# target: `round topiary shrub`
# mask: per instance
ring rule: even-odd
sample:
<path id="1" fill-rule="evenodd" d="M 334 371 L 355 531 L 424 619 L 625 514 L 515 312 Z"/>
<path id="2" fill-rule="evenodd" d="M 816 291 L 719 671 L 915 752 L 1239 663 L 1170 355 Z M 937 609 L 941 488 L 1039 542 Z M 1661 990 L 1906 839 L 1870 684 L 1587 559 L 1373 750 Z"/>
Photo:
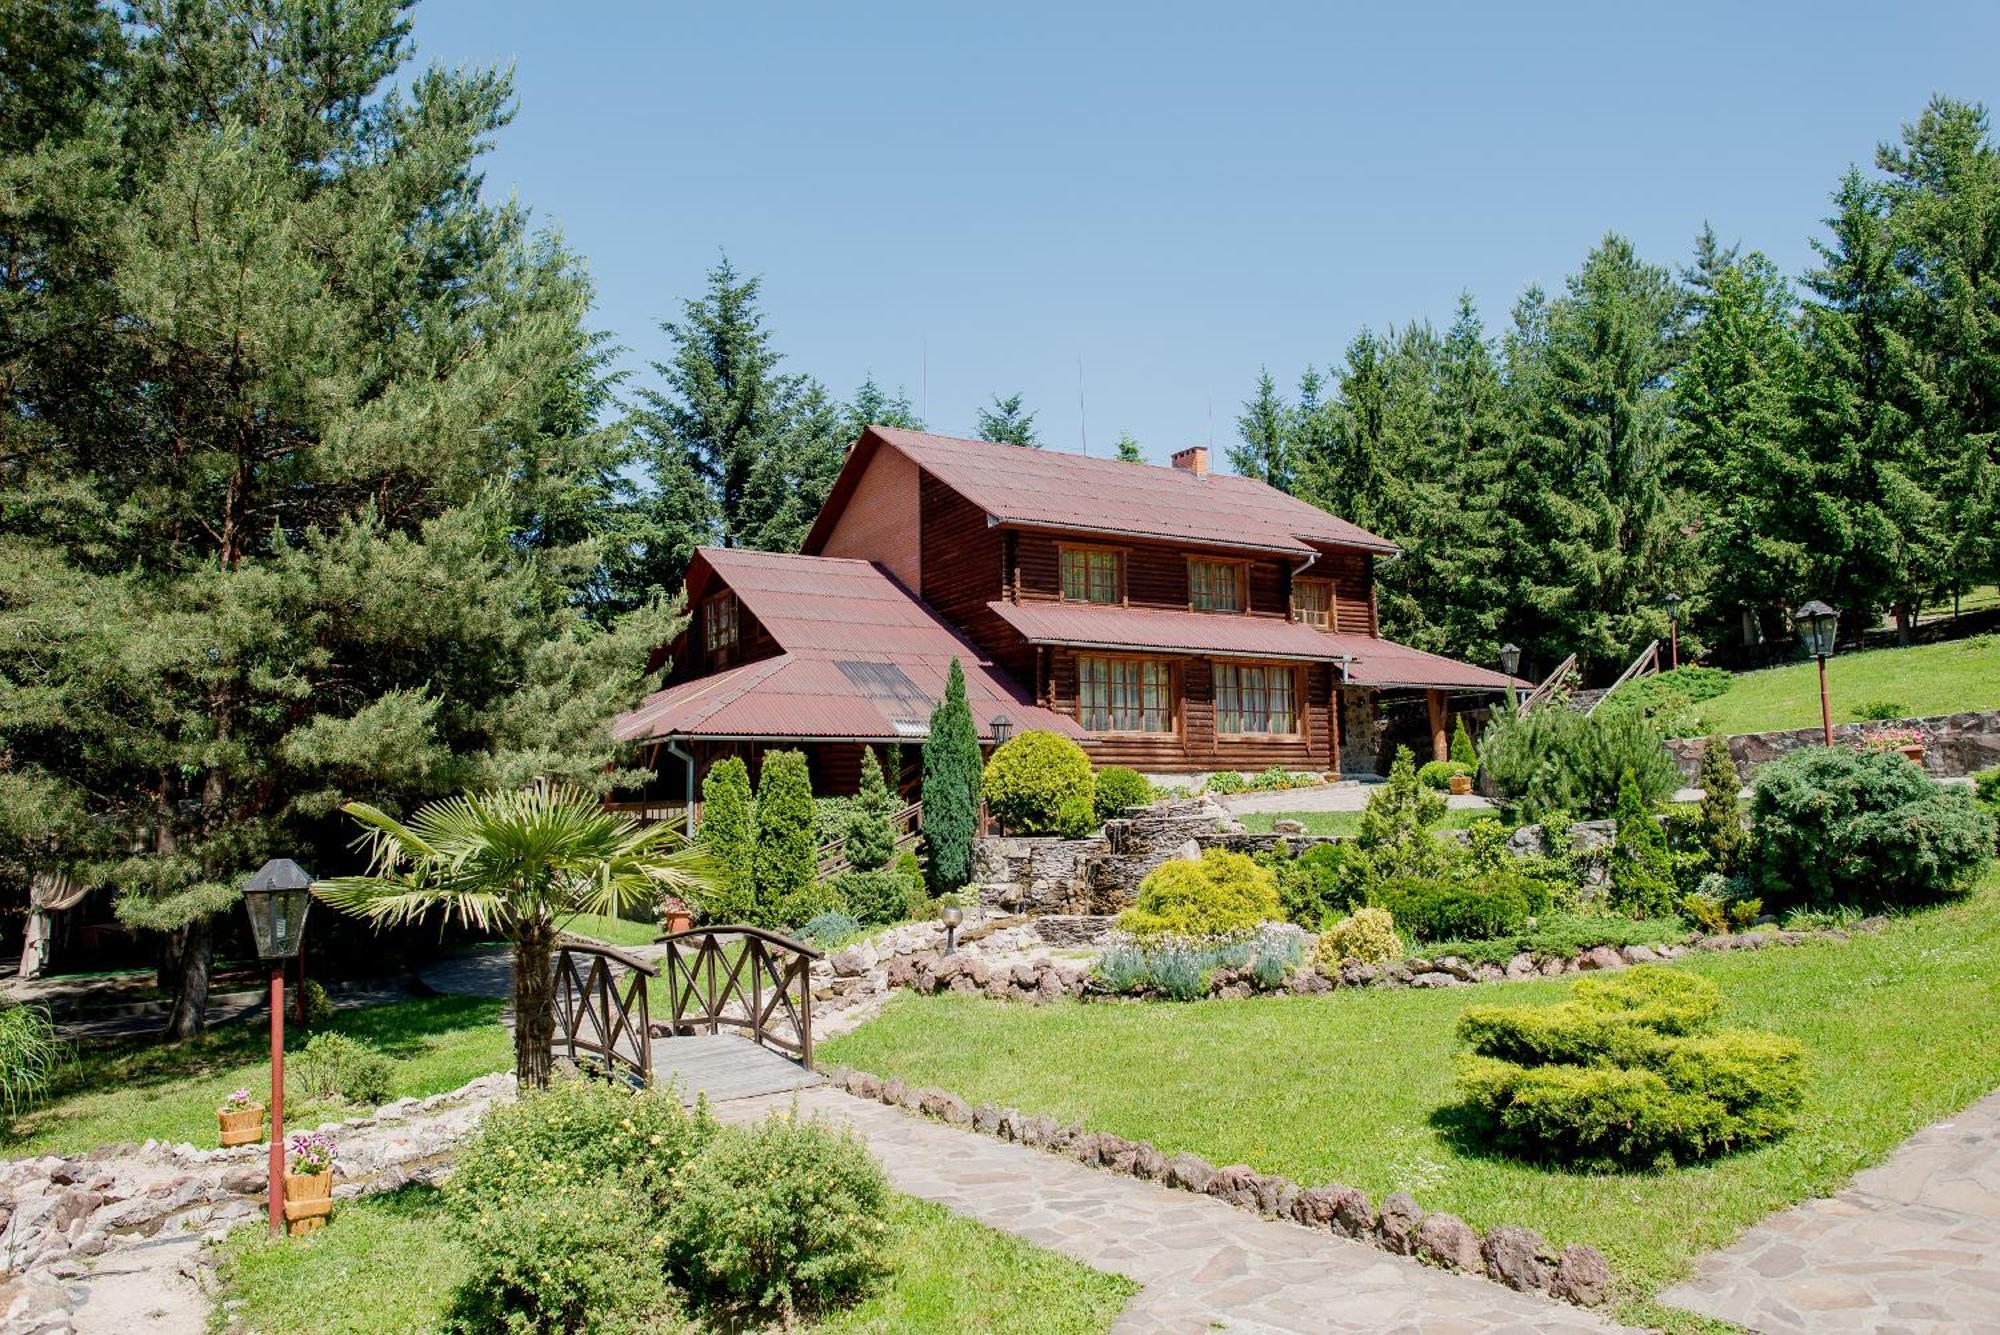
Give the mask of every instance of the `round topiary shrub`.
<path id="1" fill-rule="evenodd" d="M 983 788 L 989 812 L 1009 831 L 1024 834 L 1086 834 L 1094 811 L 1095 783 L 1090 762 L 1080 746 L 1065 737 L 1046 731 L 1026 731 L 995 750 L 985 769 Z M 1080 819 L 1086 828 L 1076 829 Z"/>
<path id="2" fill-rule="evenodd" d="M 1125 816 L 1130 808 L 1149 805 L 1154 799 L 1153 785 L 1145 776 L 1130 768 L 1121 766 L 1106 766 L 1096 772 L 1095 815 L 1100 822 Z"/>
<path id="3" fill-rule="evenodd" d="M 1403 958 L 1405 951 L 1391 914 L 1386 910 L 1376 907 L 1364 907 L 1332 924 L 1319 936 L 1316 948 L 1316 961 L 1323 972 L 1336 972 L 1343 962 L 1351 960 L 1369 964 L 1388 963 Z"/>
<path id="4" fill-rule="evenodd" d="M 1987 861 L 1994 846 L 1994 822 L 1970 791 L 1941 785 L 1898 753 L 1817 747 L 1792 753 L 1758 769 L 1753 786 L 1750 867 L 1767 907 L 1795 906 L 1879 908 L 1921 903 L 1963 889 Z"/>
<path id="5" fill-rule="evenodd" d="M 1274 875 L 1246 855 L 1210 848 L 1197 860 L 1178 859 L 1164 863 L 1145 878 L 1133 906 L 1119 917 L 1119 927 L 1137 937 L 1213 938 L 1249 932 L 1263 922 L 1280 920 L 1282 911 Z"/>

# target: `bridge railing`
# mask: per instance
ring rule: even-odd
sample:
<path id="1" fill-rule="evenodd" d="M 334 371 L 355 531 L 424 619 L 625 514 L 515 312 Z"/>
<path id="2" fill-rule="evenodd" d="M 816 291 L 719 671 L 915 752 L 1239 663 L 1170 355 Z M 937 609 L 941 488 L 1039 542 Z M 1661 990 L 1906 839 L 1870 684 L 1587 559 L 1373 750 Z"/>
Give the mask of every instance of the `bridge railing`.
<path id="1" fill-rule="evenodd" d="M 658 938 L 666 948 L 662 961 L 671 1008 L 672 1033 L 689 1034 L 703 1030 L 712 1035 L 729 1027 L 810 1067 L 813 1062 L 811 964 L 824 956 L 814 947 L 762 928 L 739 924 L 700 927 Z"/>
<path id="2" fill-rule="evenodd" d="M 650 1084 L 652 1072 L 648 983 L 660 973 L 655 965 L 607 945 L 570 936 L 559 938 L 555 964 L 557 1032 L 552 1046 L 580 1068 L 608 1076 L 624 1073 L 640 1085 Z"/>

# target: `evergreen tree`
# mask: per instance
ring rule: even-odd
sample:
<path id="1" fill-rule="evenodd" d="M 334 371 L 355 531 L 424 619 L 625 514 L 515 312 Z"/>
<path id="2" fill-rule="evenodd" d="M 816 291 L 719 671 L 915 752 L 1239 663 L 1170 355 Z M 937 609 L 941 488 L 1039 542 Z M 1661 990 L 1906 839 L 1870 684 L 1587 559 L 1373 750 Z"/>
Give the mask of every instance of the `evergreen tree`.
<path id="1" fill-rule="evenodd" d="M 896 805 L 889 792 L 874 748 L 864 748 L 855 814 L 845 838 L 844 850 L 847 861 L 857 870 L 872 871 L 886 866 L 894 852 Z"/>
<path id="2" fill-rule="evenodd" d="M 1145 462 L 1144 455 L 1138 442 L 1127 432 L 1122 431 L 1114 447 L 1114 458 L 1120 462 L 1137 463 Z"/>
<path id="3" fill-rule="evenodd" d="M 1654 811 L 1643 799 L 1634 773 L 1628 768 L 1620 779 L 1618 801 L 1614 814 L 1616 825 L 1610 867 L 1612 905 L 1634 917 L 1661 917 L 1672 913 L 1675 899 L 1671 856 L 1666 846 L 1664 832 Z"/>
<path id="4" fill-rule="evenodd" d="M 1387 781 L 1368 797 L 1355 844 L 1367 858 L 1372 880 L 1400 877 L 1429 877 L 1441 874 L 1447 862 L 1447 850 L 1428 828 L 1444 815 L 1447 805 L 1444 795 L 1423 785 L 1417 777 L 1413 754 L 1407 746 L 1398 746 Z"/>
<path id="5" fill-rule="evenodd" d="M 1470 733 L 1465 716 L 1461 713 L 1456 721 L 1450 749 L 1450 758 L 1453 763 L 1472 769 L 1477 769 L 1477 751 Z"/>
<path id="6" fill-rule="evenodd" d="M 1293 426 L 1291 414 L 1267 369 L 1260 372 L 1255 396 L 1247 402 L 1238 418 L 1238 429 L 1242 444 L 1229 447 L 1227 454 L 1231 468 L 1239 475 L 1261 481 L 1282 490 L 1291 490 L 1294 484 L 1294 471 L 1291 458 Z"/>
<path id="7" fill-rule="evenodd" d="M 848 408 L 845 435 L 849 444 L 858 437 L 863 429 L 872 424 L 921 431 L 927 429 L 901 386 L 893 396 L 883 390 L 870 373 L 857 390 Z"/>
<path id="8" fill-rule="evenodd" d="M 716 882 L 700 905 L 705 921 L 714 925 L 756 922 L 756 814 L 748 768 L 740 757 L 731 756 L 714 763 L 702 780 L 702 815 L 698 836 L 717 868 Z"/>
<path id="9" fill-rule="evenodd" d="M 457 789 L 514 788 L 548 775 L 599 791 L 624 776 L 607 721 L 643 693 L 647 652 L 673 637 L 675 619 L 651 603 L 604 630 L 590 619 L 623 444 L 588 421 L 604 390 L 603 342 L 582 325 L 592 295 L 581 264 L 512 205 L 481 202 L 477 156 L 510 119 L 511 82 L 498 72 L 431 70 L 404 78 L 409 23 L 401 6 L 140 2 L 122 24 L 83 4 L 36 6 L 21 35 L 7 15 L 0 284 L 0 770 L 6 829 L 48 815 L 58 861 L 85 881 L 115 887 L 122 921 L 164 935 L 170 1035 L 201 1029 L 217 915 L 231 914 L 242 882 L 268 856 L 290 854 L 325 876 L 355 864 L 344 833 L 326 818 L 349 796 L 395 812 Z"/>
<path id="10" fill-rule="evenodd" d="M 1034 430 L 1035 414 L 1023 410 L 1022 395 L 1017 393 L 1003 399 L 995 394 L 990 407 L 983 407 L 978 412 L 974 429 L 975 438 L 987 441 L 1039 448 L 1041 444 Z"/>
<path id="11" fill-rule="evenodd" d="M 923 834 L 928 856 L 928 873 L 933 886 L 942 892 L 955 889 L 970 880 L 972 847 L 980 801 L 983 768 L 975 725 L 967 701 L 964 673 L 957 659 L 953 660 L 943 701 L 934 709 L 922 753 Z"/>
<path id="12" fill-rule="evenodd" d="M 1741 781 L 1725 738 L 1713 735 L 1705 743 L 1699 773 L 1700 784 L 1704 794 L 1699 806 L 1696 823 L 1701 843 L 1709 858 L 1708 870 L 1728 877 L 1741 871 L 1742 856 L 1747 840 L 1739 803 Z"/>
<path id="13" fill-rule="evenodd" d="M 804 753 L 792 750 L 774 750 L 764 754 L 756 798 L 756 842 L 754 863 L 757 925 L 798 927 L 805 919 L 794 919 L 801 901 L 812 896 L 818 885 L 815 810 L 808 767 Z"/>

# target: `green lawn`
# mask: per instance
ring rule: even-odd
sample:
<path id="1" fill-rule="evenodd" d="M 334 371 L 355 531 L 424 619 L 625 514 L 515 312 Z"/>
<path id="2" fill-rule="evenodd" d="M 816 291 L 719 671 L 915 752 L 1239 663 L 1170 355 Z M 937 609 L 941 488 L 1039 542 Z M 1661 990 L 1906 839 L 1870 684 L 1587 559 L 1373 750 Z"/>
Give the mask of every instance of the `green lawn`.
<path id="1" fill-rule="evenodd" d="M 1248 832 L 1271 833 L 1277 819 L 1296 820 L 1304 824 L 1307 834 L 1353 836 L 1359 833 L 1362 811 L 1257 811 L 1237 813 L 1237 818 Z M 1479 819 L 1500 819 L 1500 812 L 1490 808 L 1453 808 L 1430 827 L 1439 830 L 1468 828 Z"/>
<path id="2" fill-rule="evenodd" d="M 243 1300 L 238 1316 L 245 1327 L 269 1335 L 381 1335 L 438 1330 L 453 1288 L 466 1272 L 467 1257 L 449 1231 L 435 1191 L 415 1187 L 339 1206 L 330 1226 L 304 1238 L 272 1242 L 260 1222 L 231 1234 L 221 1257 L 222 1298 Z M 893 1272 L 882 1288 L 854 1307 L 793 1328 L 823 1334 L 870 1332 L 994 1331 L 1041 1335 L 1090 1335 L 1107 1330 L 1136 1286 L 926 1203 L 897 1197 L 889 1258 Z"/>
<path id="3" fill-rule="evenodd" d="M 153 1139 L 214 1145 L 217 1127 L 214 1110 L 230 1090 L 246 1086 L 263 1099 L 269 1092 L 268 1029 L 260 1023 L 239 1021 L 171 1046 L 147 1037 L 85 1047 L 64 1072 L 51 1096 L 21 1115 L 0 1123 L 0 1154 L 69 1153 L 111 1142 Z M 344 1012 L 326 1026 L 374 1046 L 394 1059 L 392 1097 L 423 1096 L 452 1089 L 478 1076 L 513 1067 L 512 1038 L 499 1024 L 499 1001 L 440 996 Z M 337 1103 L 288 1105 L 287 1124 L 303 1127 L 355 1114 L 354 1110 Z M 302 1047 L 308 1035 L 288 1027 L 287 1054 Z"/>
<path id="4" fill-rule="evenodd" d="M 1353 990 L 1313 997 L 1126 1005 L 1066 1003 L 1034 1008 L 959 996 L 900 996 L 880 1018 L 821 1047 L 822 1059 L 945 1088 L 971 1099 L 1079 1119 L 1088 1127 L 1290 1176 L 1303 1184 L 1347 1183 L 1372 1195 L 1407 1189 L 1425 1208 L 1453 1211 L 1482 1229 L 1507 1222 L 1532 1225 L 1557 1244 L 1586 1241 L 1606 1251 L 1618 1276 L 1623 1317 L 1689 1330 L 1690 1319 L 1653 1306 L 1648 1296 L 1687 1273 L 1693 1259 L 1777 1208 L 1832 1190 L 1924 1125 L 1960 1109 L 2000 1084 L 2000 1048 L 1991 1021 L 2000 1002 L 2000 873 L 1991 869 L 1973 896 L 1851 941 L 1698 957 L 1680 965 L 1710 976 L 1725 990 L 1731 1021 L 1788 1032 L 1806 1044 L 1814 1077 L 1798 1129 L 1773 1145 L 1691 1169 L 1604 1176 L 1544 1170 L 1492 1156 L 1452 1134 L 1454 1021 L 1469 1004 L 1557 1001 L 1570 984 L 1554 980 L 1441 991 Z"/>
<path id="5" fill-rule="evenodd" d="M 587 937 L 615 946 L 625 947 L 652 944 L 661 933 L 661 927 L 656 923 L 637 922 L 612 916 L 585 913 L 563 920 L 562 929 L 575 935 Z"/>
<path id="6" fill-rule="evenodd" d="M 1921 717 L 2000 707 L 2000 636 L 1989 635 L 1937 644 L 1838 654 L 1828 664 L 1829 698 L 1835 723 L 1856 721 L 1857 708 L 1880 701 L 1896 705 L 1901 716 Z M 1736 675 L 1729 691 L 1699 705 L 1705 732 L 1742 733 L 1809 727 L 1821 722 L 1816 665 L 1808 662 Z"/>

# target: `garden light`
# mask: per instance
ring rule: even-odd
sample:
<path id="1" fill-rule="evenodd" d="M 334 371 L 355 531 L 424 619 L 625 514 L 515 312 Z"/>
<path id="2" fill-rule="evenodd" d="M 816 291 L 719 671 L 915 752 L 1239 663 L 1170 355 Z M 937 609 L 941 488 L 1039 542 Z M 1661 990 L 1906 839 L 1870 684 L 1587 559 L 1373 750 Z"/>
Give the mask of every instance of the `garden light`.
<path id="1" fill-rule="evenodd" d="M 991 722 L 991 733 L 996 747 L 1003 746 L 1008 742 L 1011 736 L 1013 726 L 1012 721 L 1005 713 L 995 715 Z"/>
<path id="2" fill-rule="evenodd" d="M 1824 602 L 1816 599 L 1806 603 L 1793 612 L 1792 617 L 1800 641 L 1807 653 L 1816 659 L 1818 666 L 1824 744 L 1830 747 L 1834 744 L 1827 681 L 1827 660 L 1833 654 L 1839 615 Z"/>
<path id="3" fill-rule="evenodd" d="M 944 954 L 949 955 L 955 952 L 955 933 L 963 919 L 963 910 L 956 904 L 947 903 L 941 910 L 940 918 L 946 929 L 946 944 Z"/>
<path id="4" fill-rule="evenodd" d="M 1665 595 L 1663 602 L 1669 619 L 1670 637 L 1670 668 L 1678 670 L 1678 623 L 1679 611 L 1684 598 L 1676 592 L 1670 592 Z"/>
<path id="5" fill-rule="evenodd" d="M 269 1216 L 272 1235 L 284 1233 L 283 1035 L 283 982 L 285 962 L 299 954 L 303 940 L 303 929 L 310 903 L 311 877 L 291 859 L 271 859 L 244 886 L 243 896 L 258 954 L 270 967 L 271 1081 L 269 1155 Z"/>

